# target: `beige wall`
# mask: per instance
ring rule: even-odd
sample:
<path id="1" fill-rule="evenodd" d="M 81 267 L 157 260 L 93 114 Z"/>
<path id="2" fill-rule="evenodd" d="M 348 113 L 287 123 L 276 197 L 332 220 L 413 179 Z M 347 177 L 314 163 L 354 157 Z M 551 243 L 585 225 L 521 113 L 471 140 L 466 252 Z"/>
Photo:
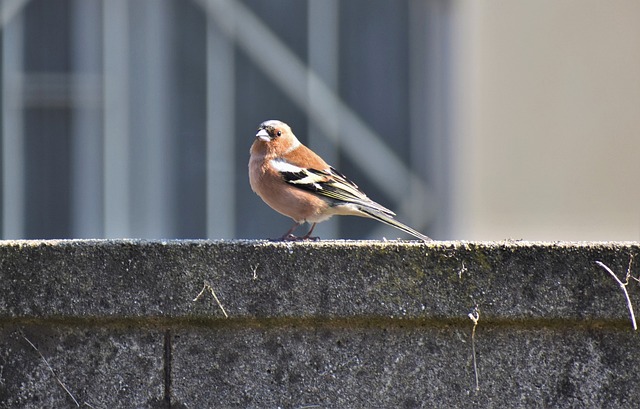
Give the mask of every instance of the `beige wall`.
<path id="1" fill-rule="evenodd" d="M 456 237 L 467 239 L 598 240 L 640 240 L 640 1 L 524 1 L 503 1 L 459 2 L 462 30 L 457 35 L 459 44 L 457 108 L 461 118 L 454 143 L 457 161 L 453 164 L 456 183 L 454 219 Z"/>

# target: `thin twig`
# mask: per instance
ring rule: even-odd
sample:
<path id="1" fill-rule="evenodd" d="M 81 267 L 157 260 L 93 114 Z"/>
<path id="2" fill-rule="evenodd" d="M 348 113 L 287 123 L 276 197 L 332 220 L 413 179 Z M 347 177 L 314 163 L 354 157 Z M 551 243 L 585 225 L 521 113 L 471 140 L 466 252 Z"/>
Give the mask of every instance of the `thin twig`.
<path id="1" fill-rule="evenodd" d="M 459 279 L 463 279 L 462 278 L 463 273 L 467 272 L 468 270 L 464 263 L 464 261 L 462 261 L 462 265 L 458 272 Z"/>
<path id="2" fill-rule="evenodd" d="M 217 296 L 212 286 L 206 281 L 205 280 L 203 288 L 200 292 L 193 300 L 194 302 L 198 300 L 203 294 L 206 290 L 209 290 L 212 295 L 217 303 L 219 307 L 222 311 L 226 319 L 227 317 L 228 319 L 228 315 Z"/>
<path id="3" fill-rule="evenodd" d="M 92 409 L 101 409 L 104 407 L 100 406 L 99 407 L 97 406 L 91 405 L 91 404 L 85 401 L 86 402 L 83 402 L 84 405 Z"/>
<path id="4" fill-rule="evenodd" d="M 631 269 L 634 258 L 634 254 L 631 254 L 626 278 L 627 282 L 629 281 L 629 278 L 631 278 L 638 282 L 640 282 L 640 278 L 632 277 L 631 274 Z"/>
<path id="5" fill-rule="evenodd" d="M 56 380 L 59 384 L 64 390 L 73 400 L 77 407 L 81 406 L 73 395 L 65 385 L 59 378 L 47 360 L 35 345 L 23 334 L 21 335 L 31 346 L 39 355 L 53 375 Z"/>
<path id="6" fill-rule="evenodd" d="M 474 325 L 472 331 L 472 354 L 474 370 L 476 387 L 476 391 L 479 391 L 479 379 L 478 375 L 476 355 L 475 346 L 475 333 L 478 323 L 480 315 L 477 305 L 472 312 L 468 314 L 469 318 L 473 321 Z"/>
<path id="7" fill-rule="evenodd" d="M 616 281 L 618 283 L 624 294 L 626 299 L 628 308 L 631 316 L 632 325 L 634 330 L 637 330 L 637 325 L 632 305 L 629 295 L 626 288 L 629 282 L 630 273 L 630 269 L 631 263 L 630 263 L 626 278 L 626 282 L 624 284 L 610 268 L 600 261 L 596 261 L 596 263 L 608 272 Z"/>

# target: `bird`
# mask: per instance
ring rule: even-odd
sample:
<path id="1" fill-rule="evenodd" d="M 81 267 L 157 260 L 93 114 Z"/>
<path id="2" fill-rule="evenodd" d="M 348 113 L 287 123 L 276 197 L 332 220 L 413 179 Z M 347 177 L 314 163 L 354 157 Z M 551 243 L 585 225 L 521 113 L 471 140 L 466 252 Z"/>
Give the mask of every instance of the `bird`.
<path id="1" fill-rule="evenodd" d="M 250 149 L 250 157 L 248 166 L 250 187 L 261 199 L 274 210 L 292 219 L 296 223 L 279 239 L 284 241 L 303 240 L 319 240 L 311 236 L 316 224 L 326 220 L 335 215 L 350 215 L 371 218 L 396 228 L 424 241 L 431 241 L 429 237 L 394 219 L 395 213 L 369 198 L 357 185 L 300 142 L 287 124 L 279 120 L 267 120 L 260 124 L 254 141 Z M 312 226 L 306 235 L 300 237 L 293 235 L 294 230 L 306 222 Z"/>

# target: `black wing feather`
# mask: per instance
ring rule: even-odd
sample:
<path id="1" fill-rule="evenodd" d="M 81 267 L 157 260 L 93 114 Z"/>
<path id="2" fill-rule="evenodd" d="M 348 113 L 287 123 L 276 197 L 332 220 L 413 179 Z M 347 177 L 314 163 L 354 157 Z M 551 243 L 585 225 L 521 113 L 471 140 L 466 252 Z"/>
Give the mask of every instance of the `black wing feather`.
<path id="1" fill-rule="evenodd" d="M 297 188 L 308 191 L 331 200 L 334 206 L 346 204 L 354 204 L 380 211 L 389 215 L 396 215 L 392 211 L 382 206 L 368 198 L 365 193 L 360 190 L 356 184 L 331 166 L 328 170 L 304 169 L 294 172 L 290 172 L 284 171 L 280 172 L 284 180 L 288 183 Z"/>

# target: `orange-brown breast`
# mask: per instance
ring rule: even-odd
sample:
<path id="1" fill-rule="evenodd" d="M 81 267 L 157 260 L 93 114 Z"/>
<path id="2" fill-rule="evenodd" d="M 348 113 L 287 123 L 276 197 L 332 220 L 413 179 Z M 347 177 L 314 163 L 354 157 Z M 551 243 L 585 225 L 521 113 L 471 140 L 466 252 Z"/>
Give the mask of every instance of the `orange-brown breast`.
<path id="1" fill-rule="evenodd" d="M 311 193 L 292 186 L 284 181 L 281 175 L 276 171 L 268 166 L 268 162 L 263 155 L 252 155 L 249 164 L 249 174 L 251 189 L 258 194 L 269 206 L 278 212 L 293 219 L 297 222 L 303 222 L 310 219 L 315 220 L 323 218 L 322 216 L 329 208 L 327 201 Z"/>

